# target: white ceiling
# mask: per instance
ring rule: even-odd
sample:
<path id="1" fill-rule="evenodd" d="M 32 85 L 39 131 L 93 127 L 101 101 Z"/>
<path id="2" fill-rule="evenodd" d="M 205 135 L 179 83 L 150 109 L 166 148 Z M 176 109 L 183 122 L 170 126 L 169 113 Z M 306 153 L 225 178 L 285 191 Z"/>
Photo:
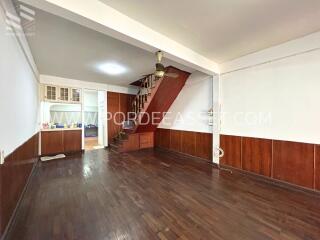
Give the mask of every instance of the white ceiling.
<path id="1" fill-rule="evenodd" d="M 230 60 L 312 33 L 320 30 L 320 0 L 196 0 L 108 0 L 99 0 L 130 17 L 178 42 L 215 61 L 221 63 Z"/>
<path id="2" fill-rule="evenodd" d="M 35 32 L 28 32 L 27 38 L 38 68 L 40 74 L 49 75 L 87 81 L 120 85 L 126 85 L 139 79 L 143 75 L 153 72 L 156 59 L 153 53 L 147 51 L 133 46 L 100 33 L 49 13 L 40 10 L 36 10 L 35 21 Z M 111 61 L 119 63 L 127 68 L 128 72 L 122 75 L 115 76 L 103 74 L 96 68 L 98 64 Z M 181 65 L 166 59 L 165 58 L 163 64 L 167 66 L 171 65 L 186 71 L 193 72 L 194 70 Z"/>

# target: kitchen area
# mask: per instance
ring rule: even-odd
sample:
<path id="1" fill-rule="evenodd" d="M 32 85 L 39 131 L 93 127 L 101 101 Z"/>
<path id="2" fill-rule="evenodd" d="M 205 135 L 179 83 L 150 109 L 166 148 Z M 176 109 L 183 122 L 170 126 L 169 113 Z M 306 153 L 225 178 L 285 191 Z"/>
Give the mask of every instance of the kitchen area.
<path id="1" fill-rule="evenodd" d="M 104 147 L 104 107 L 105 91 L 96 91 L 100 101 L 97 100 L 97 105 L 93 104 L 94 90 L 90 90 L 75 88 L 50 85 L 41 85 L 41 92 L 41 156 L 51 156 L 62 153 L 65 154 L 77 152 L 81 152 L 83 150 L 92 150 Z M 99 108 L 98 102 L 102 105 Z M 97 136 L 99 132 L 101 136 Z M 90 103 L 85 103 L 90 100 Z"/>

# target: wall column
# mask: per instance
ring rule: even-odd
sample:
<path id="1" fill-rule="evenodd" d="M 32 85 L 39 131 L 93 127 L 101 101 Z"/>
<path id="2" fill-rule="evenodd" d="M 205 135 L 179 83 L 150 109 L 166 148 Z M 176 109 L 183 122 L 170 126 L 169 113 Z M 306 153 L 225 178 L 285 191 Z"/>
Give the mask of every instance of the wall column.
<path id="1" fill-rule="evenodd" d="M 219 153 L 220 144 L 221 116 L 221 102 L 220 77 L 219 75 L 214 75 L 213 78 L 213 85 L 212 83 L 213 89 L 213 125 L 212 129 L 213 137 L 213 163 L 219 164 L 220 160 L 219 162 L 220 156 L 219 158 L 220 152 Z"/>

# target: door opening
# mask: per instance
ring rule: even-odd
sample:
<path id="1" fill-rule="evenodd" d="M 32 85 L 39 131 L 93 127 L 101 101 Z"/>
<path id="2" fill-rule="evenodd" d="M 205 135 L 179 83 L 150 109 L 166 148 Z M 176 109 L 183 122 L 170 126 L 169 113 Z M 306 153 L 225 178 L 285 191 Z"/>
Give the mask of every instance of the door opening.
<path id="1" fill-rule="evenodd" d="M 105 128 L 104 119 L 104 109 L 105 93 L 104 91 L 90 90 L 84 90 L 83 102 L 84 134 L 84 149 L 87 151 L 99 149 L 104 148 L 105 145 L 104 140 L 104 126 Z"/>

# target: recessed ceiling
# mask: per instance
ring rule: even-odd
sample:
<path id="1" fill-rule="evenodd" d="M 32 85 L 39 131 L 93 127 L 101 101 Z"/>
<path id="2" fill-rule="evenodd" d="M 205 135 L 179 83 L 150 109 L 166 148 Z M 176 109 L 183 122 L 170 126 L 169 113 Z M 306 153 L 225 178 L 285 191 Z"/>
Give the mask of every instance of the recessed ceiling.
<path id="1" fill-rule="evenodd" d="M 125 86 L 139 79 L 142 75 L 152 73 L 155 67 L 156 58 L 154 54 L 110 37 L 62 18 L 40 10 L 36 10 L 34 31 L 28 30 L 27 38 L 40 74 L 49 75 L 87 81 L 112 84 Z M 189 72 L 193 72 L 194 70 L 164 58 L 163 64 L 167 66 L 171 65 Z M 117 74 L 109 70 L 110 74 L 106 70 L 107 63 L 115 64 L 119 65 L 117 69 L 125 68 Z"/>
<path id="2" fill-rule="evenodd" d="M 100 0 L 111 7 L 178 42 L 215 61 L 220 63 L 240 57 L 296 38 L 301 37 L 320 30 L 320 0 L 200 0 L 196 1 L 192 0 L 104 0 Z"/>

